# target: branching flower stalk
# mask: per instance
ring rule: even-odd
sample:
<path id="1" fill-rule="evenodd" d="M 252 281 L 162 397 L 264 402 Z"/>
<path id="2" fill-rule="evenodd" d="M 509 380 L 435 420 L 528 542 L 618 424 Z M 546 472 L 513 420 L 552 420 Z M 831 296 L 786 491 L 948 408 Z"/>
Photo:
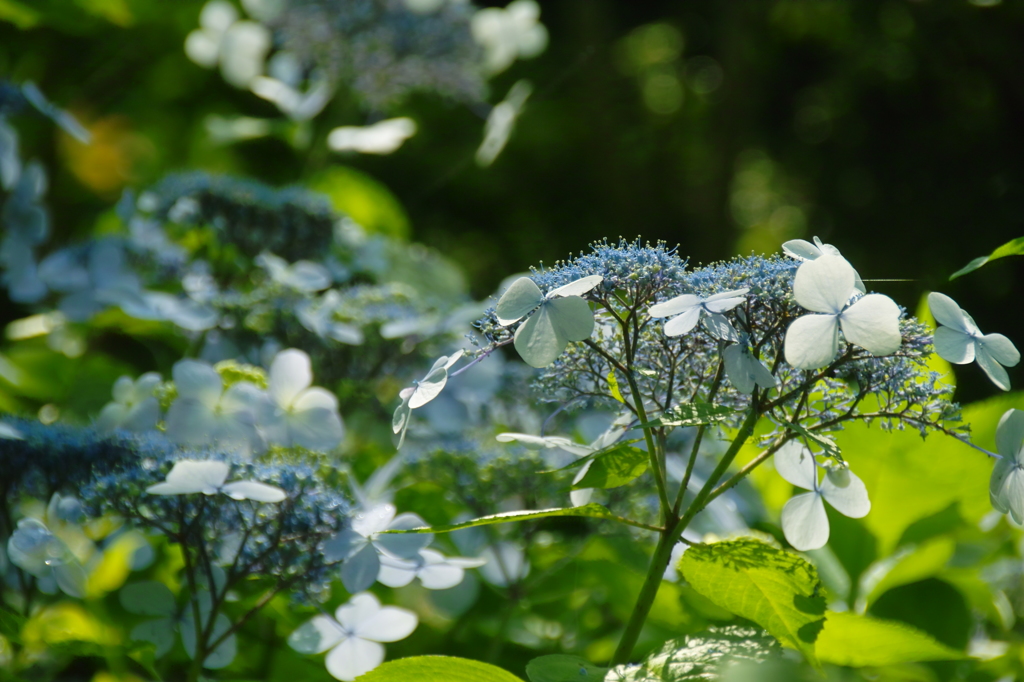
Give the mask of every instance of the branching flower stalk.
<path id="1" fill-rule="evenodd" d="M 560 410 L 599 406 L 628 412 L 634 429 L 640 429 L 658 508 L 657 541 L 641 591 L 610 665 L 629 661 L 676 545 L 699 513 L 794 440 L 805 443 L 814 466 L 827 472 L 847 472 L 848 464 L 828 435 L 852 421 L 877 422 L 885 429 L 917 428 L 921 433 L 938 432 L 967 440 L 950 388 L 925 363 L 933 350 L 930 330 L 905 314 L 886 296 L 862 292 L 852 267 L 835 251 L 813 259 L 746 257 L 693 270 L 670 249 L 624 242 L 594 244 L 593 251 L 516 281 L 477 325 L 485 340 L 479 356 L 512 342 L 527 363 L 541 370 L 533 385 L 540 400 L 557 404 Z M 674 454 L 673 430 L 694 429 L 679 489 L 670 490 L 666 463 Z M 623 445 L 615 444 L 589 456 L 589 463 L 623 456 Z M 733 465 L 748 440 L 761 451 L 737 470 Z M 696 493 L 689 489 L 695 470 L 703 461 L 711 470 Z M 729 444 L 724 453 L 714 455 L 707 436 L 727 433 Z M 806 540 L 790 540 L 796 549 L 811 549 Z M 794 522 L 784 520 L 788 540 Z M 835 480 L 857 480 L 851 473 Z M 575 296 L 590 304 L 585 311 Z"/>

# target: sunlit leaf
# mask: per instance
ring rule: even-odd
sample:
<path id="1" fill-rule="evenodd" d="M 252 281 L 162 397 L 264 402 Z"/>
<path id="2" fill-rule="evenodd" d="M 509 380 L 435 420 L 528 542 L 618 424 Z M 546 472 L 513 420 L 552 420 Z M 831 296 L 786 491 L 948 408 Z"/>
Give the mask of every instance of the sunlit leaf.
<path id="1" fill-rule="evenodd" d="M 704 425 L 720 421 L 735 413 L 734 409 L 728 406 L 716 405 L 704 402 L 678 404 L 667 410 L 659 417 L 649 422 L 641 424 L 634 428 L 657 427 L 680 427 Z"/>
<path id="2" fill-rule="evenodd" d="M 965 655 L 937 641 L 931 636 L 904 623 L 848 613 L 828 612 L 824 626 L 815 643 L 816 654 L 822 662 L 854 667 L 877 666 L 928 661 L 964 659 Z"/>
<path id="3" fill-rule="evenodd" d="M 553 517 L 587 517 L 612 520 L 642 528 L 651 528 L 645 524 L 612 514 L 606 507 L 596 503 L 591 503 L 582 506 L 541 510 L 526 510 L 506 512 L 485 516 L 465 522 L 443 526 L 425 527 L 402 530 L 391 530 L 385 531 L 381 534 L 402 533 L 441 533 L 480 526 L 491 525 Z"/>
<path id="4" fill-rule="evenodd" d="M 810 431 L 797 422 L 783 421 L 780 422 L 782 426 L 806 438 L 814 444 L 822 448 L 825 454 L 840 463 L 844 462 L 839 446 L 830 438 Z"/>
<path id="5" fill-rule="evenodd" d="M 686 579 L 695 590 L 719 606 L 760 625 L 784 645 L 800 650 L 811 662 L 815 661 L 814 644 L 824 622 L 825 600 L 821 593 L 823 586 L 813 565 L 798 556 L 754 539 L 743 538 L 691 547 L 683 555 L 680 568 Z"/>
<path id="6" fill-rule="evenodd" d="M 592 460 L 587 472 L 577 481 L 573 483 L 572 489 L 601 488 L 615 488 L 626 484 L 640 476 L 647 470 L 649 461 L 648 453 L 635 447 L 621 446 L 596 455 Z"/>
<path id="7" fill-rule="evenodd" d="M 735 661 L 759 663 L 769 658 L 778 657 L 781 651 L 777 641 L 765 632 L 754 628 L 739 626 L 731 626 L 722 628 L 713 627 L 698 634 L 668 641 L 649 655 L 638 667 L 628 666 L 617 666 L 604 678 L 606 682 L 683 682 L 689 680 L 706 680 L 719 679 L 720 666 Z"/>
<path id="8" fill-rule="evenodd" d="M 359 678 L 359 682 L 424 682 L 428 681 L 461 682 L 523 682 L 520 678 L 498 667 L 478 661 L 448 656 L 415 656 L 386 663 Z"/>
<path id="9" fill-rule="evenodd" d="M 994 260 L 1013 255 L 1024 255 L 1024 237 L 1019 237 L 1000 246 L 988 255 L 975 258 L 962 268 L 951 275 L 949 279 L 951 281 L 959 277 L 974 271 Z"/>

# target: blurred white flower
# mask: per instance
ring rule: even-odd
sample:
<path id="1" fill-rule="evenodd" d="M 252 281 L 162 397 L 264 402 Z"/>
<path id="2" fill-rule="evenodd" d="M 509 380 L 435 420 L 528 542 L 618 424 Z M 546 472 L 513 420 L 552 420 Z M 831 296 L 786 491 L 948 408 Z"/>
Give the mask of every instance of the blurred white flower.
<path id="1" fill-rule="evenodd" d="M 199 19 L 200 27 L 188 34 L 185 44 L 185 52 L 192 61 L 207 68 L 213 68 L 219 63 L 223 78 L 236 88 L 247 88 L 252 81 L 263 72 L 265 59 L 272 45 L 271 32 L 264 26 L 256 22 L 241 20 L 235 7 L 225 0 L 211 0 L 202 9 Z"/>
<path id="2" fill-rule="evenodd" d="M 332 282 L 331 274 L 325 266 L 309 260 L 302 260 L 289 264 L 286 260 L 268 252 L 262 252 L 255 260 L 256 264 L 264 268 L 274 282 L 301 292 L 317 292 L 327 288 Z"/>
<path id="3" fill-rule="evenodd" d="M 380 556 L 381 566 L 377 580 L 386 586 L 394 588 L 408 585 L 413 579 L 418 578 L 424 588 L 432 590 L 448 589 L 461 583 L 466 568 L 476 568 L 485 564 L 487 560 L 480 558 L 446 557 L 435 550 L 423 548 L 412 559 L 404 560 L 385 555 Z"/>
<path id="4" fill-rule="evenodd" d="M 297 317 L 302 325 L 323 339 L 332 339 L 341 343 L 352 345 L 361 345 L 365 339 L 362 329 L 355 325 L 338 321 L 334 314 L 341 303 L 341 296 L 338 291 L 331 289 L 324 293 L 320 300 L 304 300 L 296 308 Z"/>
<path id="5" fill-rule="evenodd" d="M 476 162 L 481 167 L 486 167 L 492 164 L 504 149 L 510 137 L 516 122 L 521 114 L 527 100 L 532 92 L 532 85 L 529 81 L 524 79 L 516 82 L 510 89 L 504 100 L 493 107 L 485 123 L 484 138 L 476 153 Z"/>
<path id="6" fill-rule="evenodd" d="M 541 54 L 548 45 L 548 33 L 544 25 L 539 22 L 540 6 L 535 0 L 516 0 L 504 8 L 485 8 L 476 12 L 471 21 L 471 29 L 474 39 L 485 49 L 485 67 L 489 73 L 496 74 L 508 68 L 517 58 L 528 59 Z"/>
<path id="7" fill-rule="evenodd" d="M 371 125 L 361 127 L 351 126 L 337 127 L 330 132 L 327 141 L 328 147 L 334 151 L 340 152 L 351 151 L 362 153 L 384 155 L 393 153 L 408 139 L 416 133 L 417 127 L 413 119 L 405 117 L 387 119 Z"/>
<path id="8" fill-rule="evenodd" d="M 40 202 L 47 189 L 47 178 L 42 166 L 35 161 L 23 168 L 10 166 L 10 161 L 6 172 L 13 187 L 0 212 L 0 224 L 3 228 L 3 238 L 0 242 L 0 268 L 4 269 L 0 281 L 7 287 L 10 300 L 19 303 L 32 303 L 40 301 L 47 293 L 47 286 L 40 276 L 34 249 L 46 240 L 50 232 L 49 215 Z"/>
<path id="9" fill-rule="evenodd" d="M 53 534 L 43 522 L 34 518 L 24 518 L 19 521 L 16 529 L 9 539 L 7 545 L 7 557 L 13 564 L 42 581 L 52 580 L 63 591 L 70 596 L 80 598 L 85 596 L 86 573 L 81 564 L 64 542 Z"/>
<path id="10" fill-rule="evenodd" d="M 95 423 L 96 428 L 105 432 L 121 429 L 138 432 L 154 429 L 160 417 L 160 405 L 155 393 L 162 380 L 157 372 L 148 372 L 133 381 L 130 376 L 120 376 L 113 386 L 113 402 L 107 404 L 101 411 Z"/>
<path id="11" fill-rule="evenodd" d="M 404 442 L 412 411 L 428 403 L 439 395 L 448 381 L 448 371 L 464 356 L 464 351 L 460 350 L 450 356 L 441 356 L 434 364 L 422 380 L 414 382 L 414 386 L 403 389 L 399 395 L 402 401 L 394 413 L 392 422 L 393 432 L 399 435 L 399 442 L 397 446 L 400 450 Z"/>
<path id="12" fill-rule="evenodd" d="M 997 449 L 1001 457 L 994 467 L 990 483 L 990 499 L 993 507 L 1001 513 L 1008 513 L 1018 525 L 1024 524 L 1024 410 L 1010 409 L 1002 416 L 997 427 L 996 438 Z"/>
<path id="13" fill-rule="evenodd" d="M 229 446 L 240 446 L 244 452 L 261 451 L 264 445 L 256 427 L 257 416 L 267 411 L 268 398 L 266 393 L 250 382 L 239 381 L 225 390 L 222 378 L 208 363 L 186 359 L 175 363 L 172 373 L 178 396 L 170 406 L 166 418 L 167 436 L 175 442 L 195 446 L 207 445 L 214 442 Z"/>
<path id="14" fill-rule="evenodd" d="M 322 111 L 333 95 L 334 91 L 330 81 L 322 71 L 316 70 L 309 77 L 305 89 L 301 89 L 304 79 L 304 70 L 299 60 L 292 52 L 280 51 L 271 58 L 267 65 L 269 75 L 255 77 L 250 84 L 250 88 L 256 95 L 273 103 L 287 116 L 294 121 L 305 121 L 313 118 Z"/>
<path id="15" fill-rule="evenodd" d="M 350 592 L 359 592 L 368 588 L 377 580 L 381 569 L 381 555 L 407 560 L 416 558 L 420 550 L 426 547 L 434 537 L 431 533 L 381 534 L 386 530 L 406 530 L 427 526 L 426 522 L 415 513 L 404 513 L 395 517 L 396 508 L 390 504 L 382 504 L 360 513 L 353 519 L 351 528 L 344 530 L 325 544 L 325 558 L 329 561 L 344 561 L 341 572 L 343 585 Z"/>
<path id="16" fill-rule="evenodd" d="M 334 677 L 345 682 L 350 682 L 380 665 L 384 661 L 385 650 L 381 643 L 397 641 L 409 636 L 419 623 L 416 614 L 400 607 L 382 606 L 373 594 L 364 592 L 354 595 L 348 602 L 337 609 L 333 618 L 326 615 L 317 616 L 293 632 L 288 639 L 289 645 L 296 651 L 307 654 L 320 653 L 330 650 L 326 658 L 327 671 Z"/>
<path id="17" fill-rule="evenodd" d="M 269 441 L 286 446 L 296 445 L 315 450 L 331 450 L 339 444 L 344 434 L 344 429 L 338 410 L 337 398 L 327 390 L 312 386 L 312 370 L 309 356 L 301 350 L 287 349 L 277 354 L 271 363 L 268 380 L 268 391 L 272 402 L 263 426 L 265 435 Z"/>

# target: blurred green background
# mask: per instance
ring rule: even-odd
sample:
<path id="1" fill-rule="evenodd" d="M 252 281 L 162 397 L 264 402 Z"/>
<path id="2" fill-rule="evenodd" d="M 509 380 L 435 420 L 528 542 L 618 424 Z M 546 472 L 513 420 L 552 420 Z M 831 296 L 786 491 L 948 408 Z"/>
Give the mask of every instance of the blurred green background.
<path id="1" fill-rule="evenodd" d="M 866 279 L 909 278 L 916 281 L 873 284 L 913 311 L 922 291 L 940 289 L 955 298 L 990 330 L 1024 338 L 1018 295 L 1024 291 L 1024 268 L 1017 258 L 1004 259 L 950 284 L 944 280 L 967 261 L 1024 232 L 1024 2 L 993 0 L 816 0 L 645 2 L 598 0 L 541 1 L 541 19 L 551 33 L 549 48 L 536 59 L 518 62 L 490 82 L 490 103 L 498 102 L 516 79 L 529 78 L 535 89 L 505 151 L 489 169 L 473 163 L 488 106 L 469 106 L 428 95 L 413 96 L 393 111 L 368 113 L 342 92 L 313 123 L 308 147 L 282 135 L 218 145 L 206 129 L 211 116 L 280 117 L 275 107 L 189 61 L 181 48 L 204 3 L 194 0 L 0 0 L 0 77 L 19 82 L 31 79 L 55 102 L 68 108 L 94 131 L 94 144 L 81 147 L 40 117 L 21 124 L 26 155 L 41 158 L 54 175 L 49 193 L 58 243 L 92 234 L 125 187 L 146 188 L 170 171 L 196 168 L 251 176 L 275 184 L 301 183 L 328 190 L 346 181 L 375 179 L 399 202 L 377 225 L 438 249 L 465 269 L 476 297 L 489 295 L 503 278 L 540 262 L 552 263 L 604 237 L 664 239 L 700 263 L 751 251 L 771 252 L 787 239 L 819 237 L 841 248 Z M 393 155 L 335 155 L 323 144 L 330 128 L 362 124 L 386 116 L 411 115 L 420 131 Z M 980 372 L 964 372 L 960 398 L 967 400 L 989 394 Z M 8 308 L 4 323 L 24 314 Z"/>

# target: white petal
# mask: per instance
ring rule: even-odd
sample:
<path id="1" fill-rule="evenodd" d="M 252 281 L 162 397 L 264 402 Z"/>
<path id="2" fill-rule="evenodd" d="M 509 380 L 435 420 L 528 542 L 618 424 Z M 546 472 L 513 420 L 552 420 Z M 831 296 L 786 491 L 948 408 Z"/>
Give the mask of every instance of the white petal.
<path id="1" fill-rule="evenodd" d="M 218 424 L 215 414 L 211 408 L 197 400 L 189 398 L 178 398 L 171 404 L 166 417 L 166 434 L 169 439 L 177 443 L 193 445 L 203 445 L 208 443 L 217 430 Z"/>
<path id="2" fill-rule="evenodd" d="M 316 654 L 324 652 L 340 643 L 344 638 L 343 630 L 335 620 L 327 616 L 319 615 L 301 626 L 288 636 L 288 644 L 294 650 L 304 654 Z"/>
<path id="3" fill-rule="evenodd" d="M 785 504 L 781 513 L 781 524 L 787 541 L 797 550 L 804 551 L 821 548 L 827 543 L 829 535 L 829 525 L 825 509 L 821 497 L 816 493 L 812 492 L 793 497 Z"/>
<path id="4" fill-rule="evenodd" d="M 798 487 L 808 490 L 815 490 L 817 479 L 817 469 L 812 455 L 809 450 L 797 441 L 789 441 L 776 452 L 773 459 L 776 470 L 784 480 Z"/>
<path id="5" fill-rule="evenodd" d="M 380 556 L 381 564 L 377 579 L 380 583 L 393 588 L 402 587 L 410 584 L 417 574 L 417 563 L 388 556 Z"/>
<path id="6" fill-rule="evenodd" d="M 118 378 L 113 387 L 112 394 L 115 401 L 122 403 L 128 403 L 132 402 L 134 390 L 134 380 L 129 376 L 125 375 Z"/>
<path id="7" fill-rule="evenodd" d="M 700 305 L 701 301 L 699 296 L 692 294 L 684 294 L 658 304 L 651 307 L 648 312 L 651 317 L 658 318 L 670 317 L 690 310 Z"/>
<path id="8" fill-rule="evenodd" d="M 936 353 L 943 359 L 955 364 L 967 364 L 975 360 L 975 338 L 959 330 L 949 327 L 938 327 L 935 331 L 933 337 L 933 343 Z"/>
<path id="9" fill-rule="evenodd" d="M 355 531 L 347 528 L 325 542 L 324 547 L 324 553 L 325 559 L 329 562 L 333 562 L 346 559 L 353 555 L 368 544 L 369 540 L 364 536 Z"/>
<path id="10" fill-rule="evenodd" d="M 577 297 L 569 297 L 567 298 L 557 298 L 547 301 L 543 306 L 550 316 L 559 336 L 571 341 L 582 341 L 588 339 L 592 335 L 595 325 L 594 316 L 588 304 L 584 299 Z"/>
<path id="11" fill-rule="evenodd" d="M 863 482 L 847 468 L 828 468 L 821 484 L 820 490 L 821 496 L 843 515 L 852 518 L 862 518 L 869 513 L 871 506 L 866 488 Z"/>
<path id="12" fill-rule="evenodd" d="M 383 530 L 387 529 L 395 518 L 396 510 L 392 504 L 384 503 L 375 506 L 368 510 L 359 513 L 352 520 L 352 529 L 356 532 L 368 537 Z"/>
<path id="13" fill-rule="evenodd" d="M 282 501 L 288 497 L 282 489 L 275 486 L 255 481 L 235 481 L 222 486 L 221 492 L 236 500 L 249 500 L 267 503 L 274 503 Z"/>
<path id="14" fill-rule="evenodd" d="M 577 298 L 548 300 L 517 329 L 514 338 L 514 346 L 524 361 L 531 366 L 541 368 L 551 364 L 565 349 L 568 343 L 568 339 L 559 335 L 558 327 L 554 323 L 551 313 L 551 304 L 557 301 L 579 301 L 586 305 L 584 300 Z M 591 315 L 591 324 L 593 319 Z"/>
<path id="15" fill-rule="evenodd" d="M 702 321 L 704 327 L 713 338 L 723 341 L 737 343 L 740 341 L 740 337 L 735 329 L 724 315 L 717 313 L 710 313 L 703 316 Z"/>
<path id="16" fill-rule="evenodd" d="M 501 325 L 506 326 L 514 323 L 530 312 L 544 301 L 544 297 L 539 287 L 529 277 L 521 277 L 511 284 L 499 300 L 495 309 L 496 318 Z"/>
<path id="17" fill-rule="evenodd" d="M 128 410 L 125 404 L 118 402 L 111 402 L 104 406 L 100 413 L 97 417 L 95 423 L 95 427 L 98 431 L 105 432 L 109 432 L 122 427 L 127 418 Z"/>
<path id="18" fill-rule="evenodd" d="M 173 366 L 172 374 L 179 399 L 185 398 L 194 399 L 212 410 L 217 404 L 223 391 L 223 383 L 218 373 L 207 363 L 186 359 L 178 362 Z"/>
<path id="19" fill-rule="evenodd" d="M 603 281 L 603 276 L 598 275 L 584 277 L 552 290 L 545 296 L 549 299 L 557 297 L 580 296 L 590 291 L 597 286 Z"/>
<path id="20" fill-rule="evenodd" d="M 231 26 L 223 36 L 220 53 L 221 73 L 226 81 L 238 88 L 248 88 L 250 82 L 262 73 L 267 53 L 271 46 L 271 35 L 269 30 L 261 24 L 250 21 L 239 21 Z"/>
<path id="21" fill-rule="evenodd" d="M 118 594 L 121 605 L 129 612 L 138 615 L 169 616 L 175 613 L 176 608 L 174 595 L 163 583 L 156 581 L 143 581 L 125 585 Z"/>
<path id="22" fill-rule="evenodd" d="M 367 543 L 364 547 L 345 560 L 341 570 L 342 581 L 346 589 L 351 593 L 361 592 L 371 586 L 377 579 L 380 568 L 380 562 L 377 550 L 372 544 Z"/>
<path id="23" fill-rule="evenodd" d="M 861 298 L 842 312 L 839 318 L 842 330 L 847 341 L 863 348 L 877 356 L 893 354 L 900 346 L 902 341 L 899 330 L 899 307 L 889 297 L 879 294 L 869 294 Z"/>
<path id="24" fill-rule="evenodd" d="M 128 410 L 121 423 L 122 428 L 135 432 L 142 432 L 155 429 L 161 413 L 159 400 L 155 397 L 151 397 L 141 401 Z"/>
<path id="25" fill-rule="evenodd" d="M 695 306 L 686 310 L 679 315 L 666 322 L 663 329 L 665 335 L 671 337 L 684 335 L 692 330 L 700 319 L 702 310 L 699 306 Z"/>
<path id="26" fill-rule="evenodd" d="M 350 682 L 380 665 L 384 659 L 385 652 L 383 645 L 356 637 L 352 637 L 345 640 L 331 651 L 326 658 L 326 669 L 335 678 L 344 682 Z"/>
<path id="27" fill-rule="evenodd" d="M 799 318 L 792 323 L 787 331 L 784 343 L 784 353 L 787 362 L 794 367 L 801 369 L 815 369 L 828 365 L 834 358 L 838 349 L 838 336 L 839 324 L 836 316 L 827 314 L 809 314 Z M 808 261 L 809 264 L 818 261 Z"/>
<path id="28" fill-rule="evenodd" d="M 968 333 L 969 329 L 963 311 L 955 301 L 946 295 L 936 292 L 931 292 L 928 296 L 928 300 L 929 308 L 933 316 L 938 323 L 957 331 Z"/>
<path id="29" fill-rule="evenodd" d="M 994 359 L 982 345 L 976 343 L 976 354 L 975 359 L 980 367 L 981 367 L 992 382 L 999 388 L 1005 391 L 1010 391 L 1010 385 L 1009 377 L 1003 366 Z"/>
<path id="30" fill-rule="evenodd" d="M 77 598 L 84 598 L 86 587 L 86 573 L 81 564 L 69 556 L 67 561 L 57 562 L 51 560 L 53 576 L 61 590 L 70 596 Z"/>
<path id="31" fill-rule="evenodd" d="M 416 614 L 411 611 L 402 608 L 391 606 L 384 606 L 373 615 L 359 623 L 355 628 L 355 636 L 377 642 L 391 642 L 398 641 L 407 637 L 416 629 L 418 622 Z"/>
<path id="32" fill-rule="evenodd" d="M 1024 469 L 1004 459 L 997 462 L 990 485 L 990 499 L 994 508 L 1003 513 L 1009 513 L 1018 524 L 1024 523 Z"/>
<path id="33" fill-rule="evenodd" d="M 237 638 L 232 634 L 220 644 L 213 652 L 209 653 L 203 663 L 203 668 L 218 669 L 226 667 L 231 664 L 237 653 Z M 230 629 L 232 624 L 226 615 L 220 613 L 216 618 L 213 629 L 211 640 L 216 640 Z"/>
<path id="34" fill-rule="evenodd" d="M 529 574 L 530 566 L 522 549 L 518 546 L 510 542 L 501 542 L 494 546 L 489 546 L 481 553 L 481 557 L 488 562 L 480 568 L 480 574 L 486 580 L 496 586 L 503 587 L 520 580 Z"/>
<path id="35" fill-rule="evenodd" d="M 782 249 L 785 254 L 797 260 L 807 261 L 816 259 L 823 253 L 816 245 L 801 239 L 788 241 L 782 244 Z"/>
<path id="36" fill-rule="evenodd" d="M 216 65 L 220 47 L 218 38 L 212 36 L 207 32 L 200 29 L 196 29 L 189 33 L 186 38 L 184 49 L 187 56 L 198 65 L 210 68 Z"/>
<path id="37" fill-rule="evenodd" d="M 437 564 L 439 565 L 428 566 L 420 570 L 418 576 L 424 588 L 431 590 L 440 590 L 449 589 L 460 584 L 464 578 L 465 573 L 463 568 L 448 564 Z"/>
<path id="38" fill-rule="evenodd" d="M 167 476 L 165 482 L 151 486 L 146 491 L 151 494 L 182 494 L 201 493 L 209 495 L 216 493 L 223 484 L 229 472 L 229 465 L 223 461 L 207 460 L 202 461 L 190 460 L 182 460 L 176 462 Z"/>
<path id="39" fill-rule="evenodd" d="M 977 341 L 979 348 L 983 348 L 991 357 L 994 360 L 1000 364 L 1009 367 L 1016 366 L 1020 360 L 1020 354 L 1010 339 L 1001 334 L 986 334 Z"/>
<path id="40" fill-rule="evenodd" d="M 794 298 L 799 305 L 811 311 L 821 313 L 839 313 L 847 303 L 854 291 L 855 271 L 844 258 L 828 255 L 823 255 L 816 259 L 804 262 L 798 269 L 794 279 L 793 288 Z"/>
<path id="41" fill-rule="evenodd" d="M 309 356 L 303 351 L 296 349 L 287 349 L 277 354 L 271 364 L 269 372 L 268 389 L 271 396 L 277 404 L 283 407 L 290 407 L 297 396 L 312 384 L 312 370 Z"/>
<path id="42" fill-rule="evenodd" d="M 1024 456 L 1024 411 L 1016 409 L 1010 409 L 1002 415 L 997 427 L 996 434 L 997 451 L 1008 461 L 1024 464 L 1021 460 Z"/>
<path id="43" fill-rule="evenodd" d="M 381 606 L 379 599 L 371 593 L 367 592 L 352 595 L 348 602 L 336 608 L 335 617 L 344 629 L 351 632 L 362 622 L 369 619 L 380 610 Z"/>
<path id="44" fill-rule="evenodd" d="M 722 292 L 711 296 L 704 301 L 704 308 L 709 311 L 715 313 L 721 313 L 732 309 L 743 303 L 746 295 L 749 291 L 748 287 L 724 292 Z"/>

